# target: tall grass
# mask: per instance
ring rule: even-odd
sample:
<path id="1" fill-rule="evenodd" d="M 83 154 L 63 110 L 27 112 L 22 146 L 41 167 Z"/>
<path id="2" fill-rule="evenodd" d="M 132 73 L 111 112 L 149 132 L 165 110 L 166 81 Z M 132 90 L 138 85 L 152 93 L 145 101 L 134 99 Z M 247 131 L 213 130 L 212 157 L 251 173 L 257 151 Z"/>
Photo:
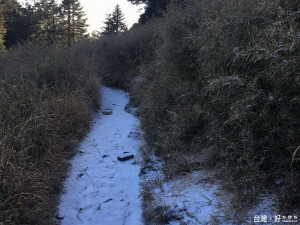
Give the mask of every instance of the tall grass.
<path id="1" fill-rule="evenodd" d="M 62 181 L 65 177 L 68 166 L 68 159 L 74 154 L 74 150 L 89 128 L 93 111 L 99 106 L 99 82 L 95 65 L 90 57 L 83 53 L 82 47 L 77 46 L 69 50 L 63 50 L 57 46 L 48 47 L 42 46 L 19 46 L 12 49 L 7 53 L 0 56 L 0 172 L 0 223 L 7 224 L 54 224 L 55 208 Z"/>

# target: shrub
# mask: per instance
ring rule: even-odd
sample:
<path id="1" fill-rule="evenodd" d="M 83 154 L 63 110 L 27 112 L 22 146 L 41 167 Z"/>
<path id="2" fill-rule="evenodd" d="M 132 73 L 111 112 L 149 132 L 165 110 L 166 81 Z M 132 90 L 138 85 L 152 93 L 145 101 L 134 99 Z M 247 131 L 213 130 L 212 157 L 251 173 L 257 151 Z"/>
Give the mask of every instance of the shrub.
<path id="1" fill-rule="evenodd" d="M 85 134 L 89 127 L 93 111 L 98 107 L 99 95 L 99 81 L 92 59 L 81 53 L 81 49 L 78 45 L 69 50 L 62 50 L 57 46 L 48 47 L 42 46 L 19 46 L 0 56 L 0 120 L 1 124 L 0 133 L 0 222 L 11 224 L 52 224 L 55 216 L 55 208 L 63 179 L 65 178 L 68 165 L 67 159 L 73 154 L 76 147 Z"/>
<path id="2" fill-rule="evenodd" d="M 151 25 L 144 26 L 138 26 L 130 30 L 119 35 L 103 36 L 96 42 L 97 50 L 99 58 L 98 64 L 100 69 L 100 74 L 103 80 L 104 84 L 121 88 L 128 89 L 131 85 L 131 83 L 134 79 L 139 77 L 138 69 L 142 62 L 150 60 L 154 51 L 155 45 L 153 42 L 156 42 L 157 33 Z"/>

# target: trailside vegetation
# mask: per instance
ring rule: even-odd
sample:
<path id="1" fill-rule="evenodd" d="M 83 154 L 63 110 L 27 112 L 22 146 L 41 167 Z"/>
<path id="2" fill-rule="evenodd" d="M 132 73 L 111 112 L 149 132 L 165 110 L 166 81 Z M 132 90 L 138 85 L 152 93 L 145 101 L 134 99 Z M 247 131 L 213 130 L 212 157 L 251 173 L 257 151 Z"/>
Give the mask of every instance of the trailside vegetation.
<path id="1" fill-rule="evenodd" d="M 63 1 L 60 5 L 54 0 L 36 0 L 33 4 L 20 5 L 16 0 L 0 0 L 0 125 L 0 224 L 56 224 L 55 217 L 58 198 L 69 165 L 68 161 L 72 156 L 89 128 L 94 111 L 99 108 L 99 94 L 100 82 L 98 68 L 95 64 L 97 60 L 93 53 L 96 49 L 91 46 L 89 41 L 79 44 L 80 40 L 86 39 L 86 21 L 84 12 L 78 0 Z"/>
<path id="2" fill-rule="evenodd" d="M 61 188 L 69 165 L 68 161 L 75 152 L 76 148 L 85 135 L 89 128 L 93 113 L 99 106 L 99 81 L 98 73 L 92 59 L 92 55 L 88 56 L 87 52 L 91 53 L 92 49 L 88 48 L 87 44 L 83 47 L 78 44 L 71 49 L 62 50 L 60 46 L 20 46 L 12 48 L 4 54 L 0 55 L 0 179 L 0 223 L 7 224 L 55 224 L 56 206 Z"/>

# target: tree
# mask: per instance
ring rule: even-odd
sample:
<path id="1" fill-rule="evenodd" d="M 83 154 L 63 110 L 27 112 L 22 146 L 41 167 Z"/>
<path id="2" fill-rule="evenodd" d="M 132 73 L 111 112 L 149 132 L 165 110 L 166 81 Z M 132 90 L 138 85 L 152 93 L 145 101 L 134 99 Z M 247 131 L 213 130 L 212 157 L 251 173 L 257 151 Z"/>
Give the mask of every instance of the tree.
<path id="1" fill-rule="evenodd" d="M 123 32 L 127 30 L 127 26 L 124 20 L 125 20 L 124 15 L 119 5 L 117 4 L 114 9 L 112 13 L 113 14 L 108 14 L 106 19 L 104 23 L 105 25 L 102 29 L 102 35 L 118 34 L 121 32 Z"/>
<path id="2" fill-rule="evenodd" d="M 80 4 L 79 0 L 63 0 L 61 7 L 62 7 L 62 14 L 64 28 L 66 28 L 66 32 L 62 32 L 62 36 L 66 38 L 67 44 L 69 46 L 70 46 L 80 39 L 84 38 L 87 31 L 86 28 L 87 27 L 86 23 L 85 14 L 83 11 L 83 9 Z"/>
<path id="3" fill-rule="evenodd" d="M 53 42 L 57 40 L 58 31 L 59 23 L 59 11 L 60 11 L 58 6 L 55 1 L 56 0 L 50 0 L 48 4 L 49 13 L 48 28 L 49 28 L 48 32 L 48 36 L 50 41 Z"/>
<path id="4" fill-rule="evenodd" d="M 113 33 L 113 23 L 112 16 L 111 14 L 107 14 L 107 16 L 104 22 L 105 26 L 102 29 L 102 30 L 101 34 L 104 35 L 109 35 Z"/>
<path id="5" fill-rule="evenodd" d="M 0 4 L 0 52 L 4 50 L 5 49 L 4 42 L 4 38 L 6 31 L 5 27 L 4 26 L 4 17 L 2 13 L 2 7 Z"/>
<path id="6" fill-rule="evenodd" d="M 25 19 L 22 13 L 22 8 L 20 4 L 15 0 L 0 0 L 0 4 L 2 7 L 4 19 L 5 23 L 4 22 L 4 27 L 6 31 L 4 38 L 5 45 L 6 47 L 10 47 L 11 45 L 23 42 L 26 37 Z"/>
<path id="7" fill-rule="evenodd" d="M 158 17 L 162 17 L 167 10 L 168 5 L 169 7 L 170 1 L 171 0 L 127 0 L 133 4 L 137 5 L 141 4 L 145 4 L 145 12 L 140 17 L 139 22 L 143 24 L 152 19 Z M 185 0 L 181 0 L 179 1 L 183 1 Z"/>
<path id="8" fill-rule="evenodd" d="M 24 8 L 22 8 L 22 16 L 24 17 L 25 35 L 25 40 L 28 41 L 33 41 L 34 38 L 39 29 L 38 20 L 36 14 L 36 10 L 35 5 L 32 5 L 27 2 Z"/>
<path id="9" fill-rule="evenodd" d="M 32 8 L 29 4 L 27 7 L 27 18 L 32 17 L 31 22 L 28 28 L 28 32 L 30 33 L 30 38 L 31 42 L 40 43 L 38 42 L 50 43 L 54 43 L 58 38 L 59 16 L 59 8 L 55 1 L 56 0 L 41 0 L 38 2 L 36 2 Z"/>

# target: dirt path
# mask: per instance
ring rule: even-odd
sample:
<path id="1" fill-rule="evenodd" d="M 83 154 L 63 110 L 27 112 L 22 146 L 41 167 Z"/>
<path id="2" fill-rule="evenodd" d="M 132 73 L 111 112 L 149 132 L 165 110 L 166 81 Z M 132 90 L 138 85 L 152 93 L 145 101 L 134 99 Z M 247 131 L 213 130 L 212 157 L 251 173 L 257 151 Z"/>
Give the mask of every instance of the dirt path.
<path id="1" fill-rule="evenodd" d="M 142 215 L 141 200 L 139 197 L 139 173 L 140 169 L 139 164 L 135 163 L 136 158 L 125 161 L 117 160 L 120 157 L 135 155 L 142 141 L 139 137 L 139 130 L 138 132 L 139 121 L 131 114 L 125 111 L 124 108 L 128 102 L 128 94 L 122 91 L 103 87 L 102 92 L 102 111 L 97 114 L 94 120 L 94 126 L 83 143 L 79 152 L 72 161 L 72 168 L 69 176 L 65 184 L 65 190 L 61 197 L 59 208 L 59 212 L 62 219 L 60 224 L 65 225 L 138 225 L 142 224 Z"/>

